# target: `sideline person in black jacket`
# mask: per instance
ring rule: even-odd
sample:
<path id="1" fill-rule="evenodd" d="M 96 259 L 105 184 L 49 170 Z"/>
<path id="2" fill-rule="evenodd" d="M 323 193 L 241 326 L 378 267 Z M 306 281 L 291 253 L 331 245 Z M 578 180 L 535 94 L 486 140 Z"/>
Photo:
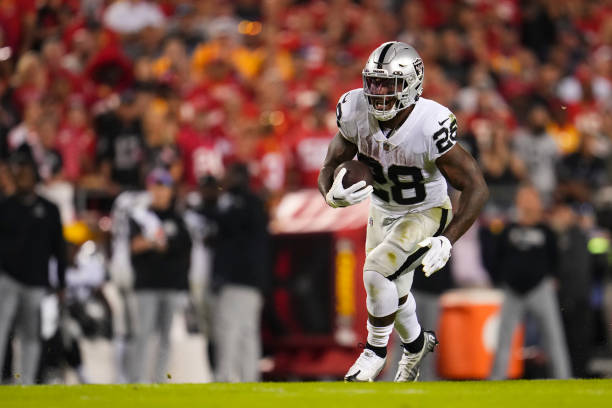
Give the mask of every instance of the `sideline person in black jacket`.
<path id="1" fill-rule="evenodd" d="M 188 290 L 188 274 L 190 263 L 191 239 L 182 216 L 173 207 L 174 183 L 171 174 L 166 169 L 156 168 L 147 176 L 147 189 L 151 197 L 150 207 L 133 210 L 130 218 L 131 258 L 135 275 L 134 287 L 137 310 L 133 343 L 133 349 L 129 356 L 128 373 L 130 382 L 147 382 L 145 360 L 150 339 L 157 329 L 160 335 L 159 347 L 156 364 L 154 382 L 161 382 L 165 380 L 166 370 L 170 348 L 169 335 L 174 313 L 179 309 L 180 305 Z"/>
<path id="2" fill-rule="evenodd" d="M 219 288 L 216 323 L 217 368 L 216 381 L 231 381 L 254 382 L 260 379 L 258 364 L 261 354 L 260 316 L 263 303 L 263 293 L 267 286 L 269 271 L 270 241 L 267 227 L 268 218 L 263 201 L 249 188 L 249 175 L 247 167 L 242 164 L 235 164 L 229 168 L 225 181 L 226 193 L 220 197 L 217 219 L 218 234 L 216 240 L 214 259 L 213 278 Z"/>
<path id="3" fill-rule="evenodd" d="M 567 378 L 572 377 L 565 337 L 562 325 L 556 293 L 552 277 L 557 276 L 559 255 L 555 233 L 544 223 L 542 204 L 537 190 L 530 186 L 523 186 L 517 191 L 516 198 L 517 221 L 508 225 L 502 233 L 497 248 L 493 270 L 497 282 L 504 290 L 504 300 L 500 314 L 500 327 L 495 359 L 492 372 L 492 379 L 506 379 L 511 343 L 516 326 L 527 311 L 536 318 L 542 333 L 543 349 L 547 351 L 551 364 L 551 378 Z"/>
<path id="4" fill-rule="evenodd" d="M 50 260 L 55 259 L 57 279 L 60 291 L 65 285 L 66 251 L 59 211 L 56 205 L 36 194 L 35 189 L 37 181 L 37 167 L 29 149 L 24 147 L 17 150 L 10 158 L 10 167 L 16 191 L 0 202 L 0 367 L 4 366 L 4 358 L 10 328 L 14 321 L 16 331 L 21 341 L 21 369 L 20 382 L 24 384 L 33 384 L 40 354 L 40 307 L 42 299 L 50 286 Z"/>

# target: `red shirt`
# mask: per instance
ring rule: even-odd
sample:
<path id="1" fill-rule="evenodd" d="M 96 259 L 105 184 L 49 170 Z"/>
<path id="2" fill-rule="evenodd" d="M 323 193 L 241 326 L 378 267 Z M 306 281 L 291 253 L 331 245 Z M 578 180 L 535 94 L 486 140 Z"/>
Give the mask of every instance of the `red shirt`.
<path id="1" fill-rule="evenodd" d="M 63 169 L 66 180 L 75 181 L 80 178 L 82 169 L 81 165 L 84 161 L 89 160 L 93 161 L 95 156 L 95 148 L 96 146 L 94 133 L 89 129 L 85 127 L 80 128 L 64 124 L 59 130 L 56 142 L 56 147 L 61 155 L 63 162 Z"/>
<path id="2" fill-rule="evenodd" d="M 333 132 L 326 128 L 308 129 L 302 127 L 296 132 L 295 137 L 291 144 L 292 165 L 298 176 L 297 187 L 302 188 L 317 188 L 318 182 L 318 175 L 325 158 L 328 146 L 333 136 Z"/>
<path id="3" fill-rule="evenodd" d="M 101 50 L 94 56 L 93 56 L 85 70 L 84 77 L 90 78 L 97 83 L 101 83 L 108 79 L 109 72 L 115 73 L 116 77 L 112 84 L 114 89 L 121 91 L 128 88 L 132 84 L 133 78 L 132 63 L 124 54 L 120 48 L 112 45 L 109 45 Z"/>
<path id="4" fill-rule="evenodd" d="M 250 168 L 252 176 L 252 183 L 255 189 L 263 189 L 272 194 L 279 194 L 284 190 L 286 183 L 286 173 L 288 158 L 288 152 L 274 135 L 269 135 L 258 141 L 254 156 L 250 163 Z"/>
<path id="5" fill-rule="evenodd" d="M 231 143 L 220 130 L 211 130 L 199 132 L 189 125 L 180 130 L 177 141 L 178 146 L 184 162 L 186 181 L 192 186 L 196 185 L 198 180 L 207 175 L 211 175 L 220 178 L 224 173 L 225 167 L 230 159 L 233 151 L 233 147 Z"/>
<path id="6" fill-rule="evenodd" d="M 32 15 L 36 13 L 36 5 L 34 0 L 0 0 L 0 25 L 4 34 L 4 40 L 5 44 L 11 47 L 14 53 L 18 52 L 21 44 L 22 34 L 22 26 L 24 18 L 28 15 Z"/>

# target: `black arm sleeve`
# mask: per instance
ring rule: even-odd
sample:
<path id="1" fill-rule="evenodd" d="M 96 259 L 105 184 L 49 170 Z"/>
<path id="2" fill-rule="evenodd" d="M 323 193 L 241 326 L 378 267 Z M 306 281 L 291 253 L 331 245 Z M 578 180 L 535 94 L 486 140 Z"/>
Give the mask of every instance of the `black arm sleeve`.
<path id="1" fill-rule="evenodd" d="M 555 277 L 559 277 L 559 259 L 560 253 L 558 245 L 557 236 L 550 228 L 546 227 L 547 251 L 549 259 L 550 265 L 550 274 Z"/>
<path id="2" fill-rule="evenodd" d="M 504 278 L 502 268 L 506 253 L 509 244 L 508 237 L 510 227 L 506 226 L 500 234 L 496 236 L 491 233 L 491 240 L 492 252 L 490 270 L 490 275 L 493 282 L 497 287 L 502 286 Z"/>
<path id="3" fill-rule="evenodd" d="M 50 212 L 51 222 L 51 241 L 53 246 L 51 249 L 52 254 L 56 259 L 59 288 L 65 288 L 65 273 L 67 262 L 67 249 L 63 234 L 63 230 L 59 211 L 56 206 L 52 206 L 53 210 Z"/>
<path id="4" fill-rule="evenodd" d="M 484 265 L 488 272 L 492 282 L 495 286 L 499 286 L 501 279 L 499 268 L 500 266 L 500 259 L 503 255 L 503 246 L 505 245 L 506 237 L 506 228 L 499 234 L 493 233 L 488 226 L 481 226 L 479 232 L 479 240 L 481 248 L 481 255 Z"/>

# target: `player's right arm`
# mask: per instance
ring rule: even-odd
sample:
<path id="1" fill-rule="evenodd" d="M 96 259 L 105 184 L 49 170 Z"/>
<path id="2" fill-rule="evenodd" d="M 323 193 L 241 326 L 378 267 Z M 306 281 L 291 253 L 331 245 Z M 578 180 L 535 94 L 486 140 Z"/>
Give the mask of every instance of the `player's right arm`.
<path id="1" fill-rule="evenodd" d="M 338 132 L 329 144 L 325 160 L 323 166 L 320 171 L 318 179 L 318 187 L 323 196 L 326 196 L 333 184 L 333 174 L 337 166 L 344 162 L 352 159 L 357 153 L 357 146 L 346 139 Z"/>
<path id="2" fill-rule="evenodd" d="M 344 207 L 358 203 L 364 200 L 373 192 L 373 186 L 366 186 L 365 180 L 360 181 L 346 188 L 343 185 L 343 178 L 346 173 L 346 169 L 342 168 L 334 179 L 334 171 L 338 165 L 353 158 L 358 150 L 356 146 L 345 138 L 338 132 L 330 143 L 324 164 L 319 174 L 318 182 L 319 190 L 325 198 L 327 203 L 333 208 Z"/>

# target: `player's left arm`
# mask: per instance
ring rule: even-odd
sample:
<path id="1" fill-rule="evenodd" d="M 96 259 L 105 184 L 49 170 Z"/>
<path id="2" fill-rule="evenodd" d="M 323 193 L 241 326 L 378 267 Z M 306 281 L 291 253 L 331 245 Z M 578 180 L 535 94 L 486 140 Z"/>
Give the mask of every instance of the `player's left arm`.
<path id="1" fill-rule="evenodd" d="M 489 196 L 489 191 L 480 168 L 472 156 L 464 149 L 459 144 L 455 144 L 447 153 L 439 157 L 436 161 L 437 166 L 447 180 L 453 187 L 461 192 L 457 209 L 453 219 L 442 234 L 453 244 L 466 232 L 478 217 Z"/>
<path id="2" fill-rule="evenodd" d="M 418 246 L 429 248 L 421 262 L 423 271 L 426 277 L 441 269 L 449 259 L 452 246 L 470 227 L 478 216 L 488 197 L 488 189 L 481 172 L 473 157 L 459 145 L 457 143 L 436 159 L 436 165 L 450 184 L 461 192 L 458 208 L 454 217 L 441 236 L 430 237 L 420 242 Z"/>

